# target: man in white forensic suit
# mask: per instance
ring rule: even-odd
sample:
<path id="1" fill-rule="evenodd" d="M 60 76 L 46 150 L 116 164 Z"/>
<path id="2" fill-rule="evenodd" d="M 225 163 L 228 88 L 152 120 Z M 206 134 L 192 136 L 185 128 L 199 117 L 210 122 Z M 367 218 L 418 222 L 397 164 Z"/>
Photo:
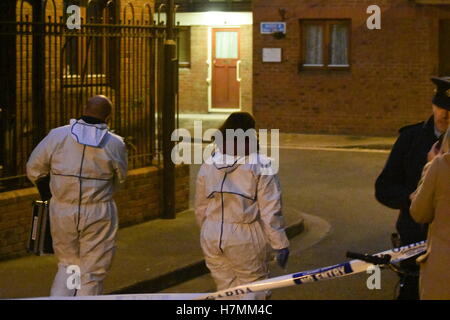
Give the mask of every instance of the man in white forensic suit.
<path id="1" fill-rule="evenodd" d="M 27 164 L 27 176 L 34 184 L 38 184 L 40 180 L 50 175 L 50 188 L 52 195 L 50 202 L 50 220 L 54 251 L 58 261 L 58 269 L 51 291 L 52 296 L 76 296 L 99 295 L 103 290 L 103 282 L 111 264 L 115 249 L 115 240 L 118 227 L 118 214 L 113 195 L 119 185 L 125 182 L 127 171 L 127 154 L 126 147 L 122 138 L 110 132 L 106 123 L 111 115 L 112 103 L 106 96 L 94 96 L 88 100 L 82 117 L 70 120 L 70 124 L 53 129 L 38 145 L 32 153 Z M 80 285 L 74 289 L 70 284 L 72 266 L 78 266 L 80 271 Z"/>

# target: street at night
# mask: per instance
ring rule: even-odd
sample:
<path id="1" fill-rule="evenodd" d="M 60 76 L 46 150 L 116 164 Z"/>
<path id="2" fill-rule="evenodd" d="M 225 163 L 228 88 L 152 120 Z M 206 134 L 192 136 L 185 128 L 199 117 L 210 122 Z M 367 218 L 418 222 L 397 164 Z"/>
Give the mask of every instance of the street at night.
<path id="1" fill-rule="evenodd" d="M 290 208 L 305 213 L 305 231 L 291 240 L 292 249 L 287 271 L 281 270 L 275 263 L 271 263 L 272 276 L 309 270 L 333 265 L 349 260 L 344 256 L 347 251 L 366 253 L 376 253 L 392 248 L 390 236 L 395 230 L 396 212 L 385 208 L 377 202 L 374 196 L 374 184 L 377 176 L 384 166 L 388 153 L 382 150 L 357 150 L 345 149 L 341 151 L 329 150 L 306 150 L 292 144 L 291 147 L 281 148 L 280 155 L 280 174 L 283 191 L 283 203 L 284 209 Z M 393 299 L 395 295 L 395 288 L 398 282 L 398 276 L 390 270 L 381 270 L 381 289 L 368 290 L 366 282 L 371 274 L 365 273 L 303 285 L 273 290 L 271 299 Z M 214 283 L 209 274 L 175 287 L 166 290 L 163 292 L 214 292 Z M 194 177 L 198 168 L 191 166 L 191 181 Z"/>
<path id="2" fill-rule="evenodd" d="M 210 300 L 244 300 L 240 308 L 229 312 L 225 301 L 225 315 L 246 314 L 270 315 L 284 301 L 387 301 L 450 300 L 450 0 L 57 0 L 0 0 L 0 8 L 0 264 L 0 300 L 199 300 L 200 308 L 177 304 L 176 315 L 210 317 L 219 311 L 202 305 Z"/>

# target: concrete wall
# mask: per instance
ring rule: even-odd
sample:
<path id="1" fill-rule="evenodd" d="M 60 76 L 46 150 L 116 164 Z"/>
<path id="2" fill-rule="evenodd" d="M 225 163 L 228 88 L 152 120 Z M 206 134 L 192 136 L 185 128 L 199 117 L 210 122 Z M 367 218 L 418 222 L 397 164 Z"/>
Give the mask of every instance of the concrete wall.
<path id="1" fill-rule="evenodd" d="M 277 128 L 285 132 L 323 133 L 334 134 L 392 135 L 404 125 L 424 120 L 431 114 L 431 100 L 434 89 L 430 77 L 438 74 L 438 41 L 439 19 L 450 19 L 450 6 L 422 6 L 406 0 L 385 0 L 381 1 L 361 0 L 300 0 L 296 1 L 280 0 L 254 0 L 254 113 L 261 128 Z M 300 19 L 351 19 L 351 70 L 323 71 L 299 71 L 298 66 L 301 58 Z M 259 31 L 260 21 L 280 21 L 279 7 L 286 9 L 287 36 L 279 41 L 270 35 L 261 35 Z M 367 7 L 373 4 L 380 5 L 382 12 L 382 30 L 370 30 L 366 27 Z M 276 64 L 262 63 L 262 49 L 266 47 L 282 48 L 284 61 Z"/>

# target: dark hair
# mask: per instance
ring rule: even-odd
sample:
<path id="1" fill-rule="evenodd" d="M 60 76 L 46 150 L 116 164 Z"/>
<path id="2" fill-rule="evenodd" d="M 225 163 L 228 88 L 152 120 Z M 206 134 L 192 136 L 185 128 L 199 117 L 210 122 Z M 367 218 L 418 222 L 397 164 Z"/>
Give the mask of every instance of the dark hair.
<path id="1" fill-rule="evenodd" d="M 234 112 L 228 117 L 219 129 L 219 130 L 225 138 L 226 130 L 229 129 L 237 130 L 240 129 L 246 131 L 250 129 L 255 129 L 256 123 L 255 119 L 254 118 L 250 113 L 246 112 Z"/>
<path id="2" fill-rule="evenodd" d="M 231 129 L 232 130 L 238 130 L 240 129 L 246 132 L 251 129 L 256 130 L 256 122 L 254 118 L 250 113 L 246 112 L 234 112 L 229 116 L 218 130 L 218 133 L 222 134 L 222 139 L 217 141 L 215 137 L 216 143 L 222 152 L 226 153 L 226 146 L 225 142 L 227 138 L 226 131 Z M 245 136 L 245 144 L 246 142 L 245 152 L 247 156 L 249 152 L 249 138 Z M 257 145 L 256 147 L 259 152 L 259 144 L 257 140 L 256 140 Z M 236 153 L 236 143 L 234 153 Z M 256 135 L 255 138 L 257 139 Z M 221 141 L 221 143 L 218 142 Z"/>

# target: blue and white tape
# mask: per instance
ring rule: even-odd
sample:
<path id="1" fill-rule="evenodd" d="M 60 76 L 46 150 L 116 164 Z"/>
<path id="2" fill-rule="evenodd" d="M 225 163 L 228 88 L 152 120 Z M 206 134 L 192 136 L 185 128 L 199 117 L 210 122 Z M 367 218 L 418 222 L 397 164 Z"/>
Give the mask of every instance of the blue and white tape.
<path id="1" fill-rule="evenodd" d="M 294 273 L 248 284 L 212 293 L 195 293 L 141 294 L 119 295 L 110 295 L 83 297 L 53 297 L 31 298 L 39 300 L 47 299 L 54 300 L 64 299 L 71 300 L 75 299 L 84 300 L 200 300 L 224 298 L 231 298 L 262 291 L 270 290 L 297 285 L 314 282 L 338 278 L 367 271 L 368 267 L 374 265 L 364 261 L 354 259 L 348 262 L 322 268 Z M 413 257 L 426 251 L 426 241 L 421 242 L 375 254 L 375 256 L 387 255 L 391 255 L 391 263 L 397 263 L 403 260 Z"/>
<path id="2" fill-rule="evenodd" d="M 364 272 L 373 264 L 360 260 L 354 260 L 343 263 L 318 269 L 294 273 L 261 281 L 239 286 L 194 298 L 196 299 L 206 299 L 229 298 L 243 295 L 255 292 L 270 290 L 313 282 L 327 280 Z M 397 263 L 403 260 L 413 257 L 426 251 L 426 241 L 416 243 L 375 254 L 375 256 L 387 255 L 391 255 L 391 263 Z"/>

